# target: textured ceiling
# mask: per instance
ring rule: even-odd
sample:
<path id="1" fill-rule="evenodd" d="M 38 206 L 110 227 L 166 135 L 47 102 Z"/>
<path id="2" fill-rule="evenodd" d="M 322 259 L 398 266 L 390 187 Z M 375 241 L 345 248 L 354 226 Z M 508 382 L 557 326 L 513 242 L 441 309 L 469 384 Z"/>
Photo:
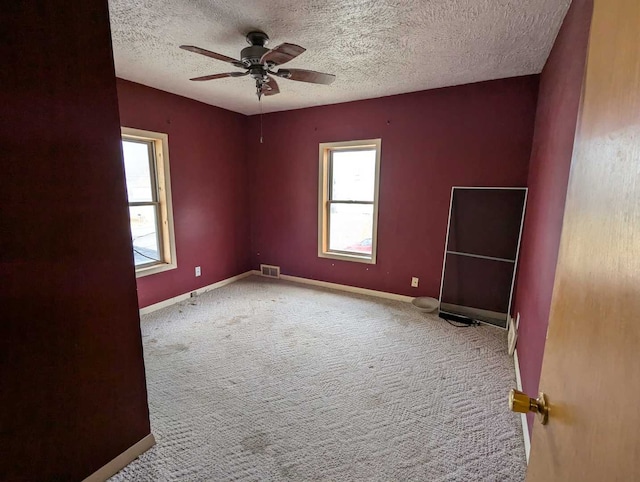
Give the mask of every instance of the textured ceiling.
<path id="1" fill-rule="evenodd" d="M 252 79 L 248 77 L 198 82 L 188 81 L 190 77 L 237 70 L 229 64 L 179 49 L 180 44 L 194 45 L 236 58 L 247 44 L 243 36 L 250 30 L 263 30 L 271 37 L 269 48 L 286 41 L 303 46 L 308 50 L 285 66 L 337 74 L 337 80 L 331 85 L 315 85 L 280 79 L 280 94 L 263 99 L 263 110 L 268 112 L 349 101 L 540 72 L 547 58 L 570 2 L 566 0 L 273 0 L 240 0 L 230 1 L 198 0 L 109 0 L 116 72 L 119 77 L 245 114 L 259 113 L 259 107 Z"/>

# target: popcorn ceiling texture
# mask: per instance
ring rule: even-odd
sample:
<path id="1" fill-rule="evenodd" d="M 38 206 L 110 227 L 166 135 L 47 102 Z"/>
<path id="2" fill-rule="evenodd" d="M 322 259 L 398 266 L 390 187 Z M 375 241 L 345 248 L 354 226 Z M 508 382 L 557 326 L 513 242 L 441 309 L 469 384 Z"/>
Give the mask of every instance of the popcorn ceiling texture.
<path id="1" fill-rule="evenodd" d="M 248 77 L 199 82 L 188 81 L 190 77 L 236 70 L 232 65 L 178 49 L 181 44 L 195 45 L 236 58 L 247 44 L 243 36 L 250 30 L 263 30 L 271 37 L 268 48 L 286 42 L 302 45 L 308 50 L 286 66 L 337 74 L 337 80 L 330 86 L 308 84 L 279 79 L 281 94 L 263 100 L 263 110 L 269 112 L 350 101 L 494 79 L 533 74 L 542 70 L 571 0 L 368 0 L 348 1 L 274 0 L 270 2 L 247 0 L 224 2 L 209 0 L 109 0 L 116 73 L 119 77 L 245 114 L 255 114 L 260 111 L 252 80 Z"/>

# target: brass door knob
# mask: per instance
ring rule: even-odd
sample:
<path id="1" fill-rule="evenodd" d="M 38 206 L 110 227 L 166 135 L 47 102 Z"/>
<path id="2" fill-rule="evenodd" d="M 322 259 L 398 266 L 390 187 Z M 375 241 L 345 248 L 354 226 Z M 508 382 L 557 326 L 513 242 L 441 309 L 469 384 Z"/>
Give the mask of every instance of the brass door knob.
<path id="1" fill-rule="evenodd" d="M 549 410 L 547 399 L 544 393 L 540 392 L 537 399 L 532 398 L 520 391 L 511 388 L 509 395 L 509 407 L 513 412 L 524 413 L 533 412 L 538 414 L 538 418 L 543 425 L 547 423 Z"/>

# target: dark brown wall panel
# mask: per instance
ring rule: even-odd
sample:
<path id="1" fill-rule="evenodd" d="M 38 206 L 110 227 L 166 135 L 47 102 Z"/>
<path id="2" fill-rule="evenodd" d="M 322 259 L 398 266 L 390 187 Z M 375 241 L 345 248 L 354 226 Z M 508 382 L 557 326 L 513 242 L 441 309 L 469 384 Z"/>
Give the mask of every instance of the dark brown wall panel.
<path id="1" fill-rule="evenodd" d="M 525 190 L 501 190 L 455 189 L 449 231 L 448 250 L 506 259 L 516 259 L 522 218 L 522 208 L 525 196 Z"/>
<path id="2" fill-rule="evenodd" d="M 64 1 L 48 0 L 37 2 L 4 2 L 0 19 L 0 58 L 0 103 L 2 111 L 0 173 L 0 368 L 0 480 L 81 480 L 150 433 L 136 291 L 121 154 L 117 98 L 106 0 L 89 0 L 72 4 Z"/>
<path id="3" fill-rule="evenodd" d="M 513 264 L 505 262 L 448 254 L 446 262 L 446 269 L 443 287 L 442 302 L 501 313 L 507 313 L 511 283 L 513 274 Z"/>

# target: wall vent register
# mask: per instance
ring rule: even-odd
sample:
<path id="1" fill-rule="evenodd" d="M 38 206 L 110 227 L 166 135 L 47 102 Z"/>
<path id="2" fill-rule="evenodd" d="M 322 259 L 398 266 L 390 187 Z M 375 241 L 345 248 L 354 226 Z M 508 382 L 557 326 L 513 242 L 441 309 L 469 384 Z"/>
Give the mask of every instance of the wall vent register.
<path id="1" fill-rule="evenodd" d="M 261 269 L 261 275 L 266 277 L 275 278 L 279 278 L 280 276 L 280 267 L 278 266 L 268 265 L 262 264 L 260 265 Z"/>

